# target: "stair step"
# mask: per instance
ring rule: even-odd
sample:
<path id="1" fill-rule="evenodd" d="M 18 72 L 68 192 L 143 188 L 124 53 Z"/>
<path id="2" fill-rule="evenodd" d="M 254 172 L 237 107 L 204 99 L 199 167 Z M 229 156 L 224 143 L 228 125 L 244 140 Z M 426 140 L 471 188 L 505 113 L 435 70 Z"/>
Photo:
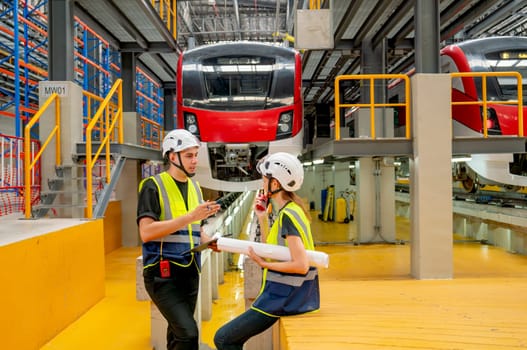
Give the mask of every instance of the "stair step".
<path id="1" fill-rule="evenodd" d="M 84 204 L 39 204 L 32 206 L 33 210 L 44 209 L 63 208 L 84 208 L 87 206 Z"/>
<path id="2" fill-rule="evenodd" d="M 42 195 L 57 194 L 86 194 L 86 190 L 84 189 L 80 190 L 73 191 L 59 190 L 51 190 L 41 191 L 41 197 Z"/>
<path id="3" fill-rule="evenodd" d="M 73 177 L 69 177 L 69 179 L 76 180 L 87 180 L 87 177 L 83 176 L 82 177 L 72 176 Z M 106 179 L 106 177 L 92 177 L 93 181 L 105 181 Z"/>

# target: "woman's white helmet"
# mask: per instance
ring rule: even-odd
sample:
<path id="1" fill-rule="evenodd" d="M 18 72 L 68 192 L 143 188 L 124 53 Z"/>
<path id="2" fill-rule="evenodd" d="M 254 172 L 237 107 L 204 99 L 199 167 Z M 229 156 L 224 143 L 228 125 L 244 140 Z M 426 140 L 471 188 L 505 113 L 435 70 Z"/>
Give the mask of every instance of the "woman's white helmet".
<path id="1" fill-rule="evenodd" d="M 165 156 L 167 152 L 179 152 L 192 147 L 199 147 L 200 143 L 198 139 L 191 133 L 185 129 L 176 129 L 169 132 L 165 137 L 163 141 L 162 148 L 163 156 Z"/>
<path id="2" fill-rule="evenodd" d="M 282 152 L 276 152 L 278 153 L 271 154 L 263 158 L 259 163 L 257 169 L 263 176 L 273 177 L 279 181 L 283 189 L 290 192 L 297 191 L 302 186 L 304 175 L 303 167 L 298 158 L 288 153 Z"/>

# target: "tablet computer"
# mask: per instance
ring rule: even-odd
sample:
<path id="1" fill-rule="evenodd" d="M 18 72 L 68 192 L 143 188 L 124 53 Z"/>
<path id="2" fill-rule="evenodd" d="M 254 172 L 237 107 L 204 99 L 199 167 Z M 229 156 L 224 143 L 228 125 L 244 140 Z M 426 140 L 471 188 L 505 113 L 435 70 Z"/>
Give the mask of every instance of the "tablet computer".
<path id="1" fill-rule="evenodd" d="M 208 248 L 208 246 L 212 243 L 217 242 L 217 241 L 219 237 L 216 237 L 206 242 L 199 244 L 201 245 L 196 246 L 193 248 L 183 252 L 182 255 L 185 255 L 190 253 L 191 252 L 200 252 Z"/>

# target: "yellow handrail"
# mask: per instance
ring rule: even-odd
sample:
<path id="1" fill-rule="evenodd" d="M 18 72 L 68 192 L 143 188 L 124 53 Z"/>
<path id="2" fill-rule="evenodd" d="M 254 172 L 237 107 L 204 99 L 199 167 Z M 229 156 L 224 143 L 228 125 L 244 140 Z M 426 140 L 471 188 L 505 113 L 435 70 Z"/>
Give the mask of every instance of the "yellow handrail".
<path id="1" fill-rule="evenodd" d="M 309 3 L 309 8 L 310 10 L 319 9 L 321 8 L 321 0 L 310 0 Z"/>
<path id="2" fill-rule="evenodd" d="M 147 146 L 154 149 L 160 149 L 160 140 L 162 132 L 162 126 L 158 123 L 144 117 L 140 117 L 141 125 L 141 146 Z M 149 131 L 147 136 L 147 130 Z"/>
<path id="3" fill-rule="evenodd" d="M 177 38 L 177 0 L 151 0 L 151 4 L 153 8 L 157 10 L 159 16 L 163 21 L 171 34 L 175 38 Z M 159 7 L 155 6 L 159 4 Z"/>
<path id="4" fill-rule="evenodd" d="M 97 103 L 100 107 L 100 105 L 104 100 L 104 98 L 85 90 L 81 93 L 86 97 L 85 107 L 86 105 L 86 115 L 82 115 L 86 121 L 83 125 L 83 132 L 85 135 L 86 128 L 90 121 L 91 121 L 92 109 L 95 109 Z M 98 126 L 94 129 L 100 131 L 104 130 L 104 120 L 101 119 Z M 112 100 L 110 103 L 110 108 L 113 110 L 117 110 L 117 106 Z M 112 142 L 116 141 L 115 133 L 112 133 Z"/>
<path id="5" fill-rule="evenodd" d="M 488 116 L 487 106 L 490 104 L 514 104 L 518 106 L 518 136 L 523 137 L 524 132 L 523 127 L 523 97 L 522 76 L 519 72 L 513 71 L 508 72 L 454 72 L 450 74 L 452 79 L 455 78 L 461 78 L 470 77 L 468 78 L 478 77 L 482 78 L 482 99 L 475 101 L 465 101 L 451 102 L 452 105 L 475 105 L 482 106 L 483 112 L 483 134 L 486 139 L 488 136 L 488 128 L 487 124 Z M 515 77 L 517 82 L 517 89 L 518 99 L 515 101 L 505 100 L 501 101 L 493 100 L 488 102 L 487 95 L 487 77 L 508 76 Z"/>
<path id="6" fill-rule="evenodd" d="M 410 84 L 409 77 L 404 74 L 362 74 L 358 75 L 345 75 L 337 76 L 335 80 L 335 140 L 340 140 L 340 108 L 361 107 L 370 107 L 370 134 L 372 139 L 375 139 L 375 107 L 404 107 L 406 111 L 406 126 L 405 135 L 406 139 L 410 139 Z M 374 86 L 375 79 L 380 80 L 385 80 L 400 79 L 404 81 L 405 87 L 405 101 L 401 103 L 375 103 Z M 356 103 L 350 104 L 344 103 L 340 103 L 340 80 L 370 80 L 370 103 Z"/>
<path id="7" fill-rule="evenodd" d="M 118 141 L 121 145 L 124 139 L 123 132 L 123 114 L 122 87 L 122 79 L 117 79 L 106 97 L 95 114 L 91 119 L 86 129 L 86 174 L 87 179 L 86 190 L 87 190 L 86 203 L 87 207 L 86 212 L 87 219 L 91 219 L 93 214 L 93 201 L 92 197 L 93 181 L 91 174 L 100 154 L 104 146 L 105 151 L 106 167 L 106 183 L 110 183 L 110 143 L 111 137 L 118 122 Z M 92 157 L 92 132 L 96 125 L 104 115 L 104 130 L 101 130 L 101 137 L 104 136 L 100 141 L 101 142 L 95 154 Z M 111 109 L 111 100 L 116 92 L 118 97 L 117 109 Z"/>
<path id="8" fill-rule="evenodd" d="M 60 167 L 61 163 L 60 114 L 60 98 L 57 93 L 53 93 L 46 101 L 39 110 L 27 124 L 24 129 L 24 182 L 25 188 L 24 193 L 25 217 L 28 220 L 31 216 L 31 170 L 34 166 L 54 136 L 56 136 L 55 145 L 55 165 Z M 31 128 L 37 123 L 43 114 L 54 101 L 55 103 L 55 125 L 50 134 L 39 151 L 34 157 L 31 162 L 30 155 L 30 146 L 31 142 L 30 135 Z"/>

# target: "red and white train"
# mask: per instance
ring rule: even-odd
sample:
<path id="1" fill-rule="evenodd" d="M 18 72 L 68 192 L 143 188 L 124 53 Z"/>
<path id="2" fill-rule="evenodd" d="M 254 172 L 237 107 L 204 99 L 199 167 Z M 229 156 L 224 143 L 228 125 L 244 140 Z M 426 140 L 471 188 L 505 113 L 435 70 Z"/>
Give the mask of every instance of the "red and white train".
<path id="1" fill-rule="evenodd" d="M 301 91 L 301 59 L 298 52 L 290 48 L 255 42 L 231 42 L 202 46 L 184 52 L 179 59 L 177 73 L 177 127 L 187 129 L 201 140 L 198 169 L 196 177 L 203 187 L 221 191 L 232 192 L 258 189 L 261 185 L 260 176 L 255 169 L 258 161 L 268 153 L 284 151 L 299 155 L 302 151 L 303 133 L 303 103 Z"/>
<path id="2" fill-rule="evenodd" d="M 518 72 L 522 75 L 523 98 L 523 115 L 527 117 L 527 93 L 527 37 L 488 37 L 479 39 L 470 40 L 446 46 L 440 51 L 441 73 L 466 72 Z M 473 154 L 470 161 L 452 166 L 454 179 L 462 182 L 466 190 L 472 192 L 477 190 L 479 184 L 502 184 L 507 186 L 520 187 L 527 186 L 527 162 L 524 154 Z M 487 101 L 498 101 L 488 105 L 487 116 L 487 130 L 489 137 L 493 135 L 518 135 L 518 104 L 502 104 L 498 102 L 518 100 L 517 79 L 510 76 L 487 76 Z M 452 131 L 454 137 L 467 136 L 481 136 L 483 129 L 482 109 L 477 105 L 452 105 Z M 457 77 L 452 79 L 452 102 L 482 100 L 482 78 Z M 389 90 L 390 102 L 399 101 L 402 84 L 392 84 Z M 403 125 L 405 120 L 402 112 L 398 117 L 399 125 Z M 527 123 L 524 122 L 524 135 L 527 135 Z"/>

